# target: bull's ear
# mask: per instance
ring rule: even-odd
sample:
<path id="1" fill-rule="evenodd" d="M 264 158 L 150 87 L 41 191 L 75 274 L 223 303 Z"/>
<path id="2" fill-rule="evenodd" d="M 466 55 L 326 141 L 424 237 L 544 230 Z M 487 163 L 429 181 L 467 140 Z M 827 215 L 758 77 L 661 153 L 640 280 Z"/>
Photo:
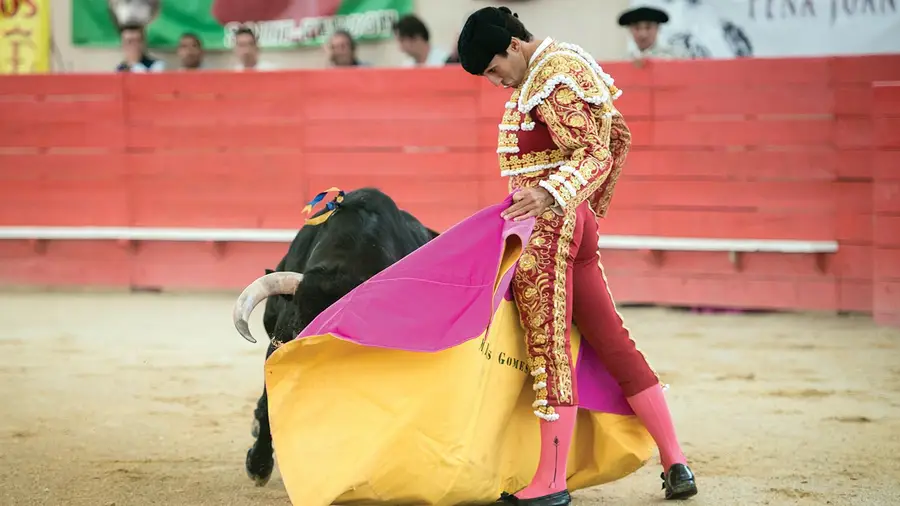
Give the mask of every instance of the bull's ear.
<path id="1" fill-rule="evenodd" d="M 276 271 L 266 268 L 265 270 L 265 274 L 267 275 L 275 272 Z"/>

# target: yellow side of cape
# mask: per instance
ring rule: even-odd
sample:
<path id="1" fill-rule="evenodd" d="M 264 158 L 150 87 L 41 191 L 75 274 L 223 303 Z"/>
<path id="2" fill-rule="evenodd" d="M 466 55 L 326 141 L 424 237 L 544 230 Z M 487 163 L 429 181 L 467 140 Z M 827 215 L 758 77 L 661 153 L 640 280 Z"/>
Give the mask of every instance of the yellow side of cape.
<path id="1" fill-rule="evenodd" d="M 533 393 L 525 362 L 524 338 L 514 303 L 505 300 L 498 308 L 487 339 L 478 338 L 439 353 L 418 353 L 360 346 L 326 334 L 284 344 L 266 362 L 269 413 L 278 465 L 292 503 L 299 506 L 324 506 L 332 504 L 451 505 L 493 503 L 502 491 L 516 492 L 529 482 L 536 468 L 539 452 L 539 420 L 532 412 Z M 615 481 L 639 469 L 652 455 L 654 443 L 637 417 L 580 411 L 568 466 L 570 491 Z M 572 336 L 572 351 L 577 356 L 581 338 L 576 328 Z"/>

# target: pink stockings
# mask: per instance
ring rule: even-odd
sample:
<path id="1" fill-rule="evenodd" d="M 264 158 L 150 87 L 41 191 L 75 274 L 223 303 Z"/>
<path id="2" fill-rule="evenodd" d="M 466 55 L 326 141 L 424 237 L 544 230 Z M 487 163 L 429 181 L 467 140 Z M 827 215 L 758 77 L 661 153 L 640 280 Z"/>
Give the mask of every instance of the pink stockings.
<path id="1" fill-rule="evenodd" d="M 567 464 L 571 442 L 573 437 L 578 407 L 573 406 L 561 406 L 554 408 L 560 417 L 556 420 L 551 422 L 540 420 L 541 447 L 538 466 L 531 483 L 524 489 L 515 494 L 518 499 L 526 499 L 540 497 L 562 491 L 566 489 Z"/>
<path id="2" fill-rule="evenodd" d="M 560 418 L 552 422 L 540 420 L 541 445 L 538 466 L 531 483 L 524 489 L 514 494 L 520 499 L 528 499 L 552 494 L 566 489 L 567 464 L 577 416 L 577 407 L 569 406 L 557 406 L 556 411 Z M 666 472 L 674 463 L 688 464 L 678 442 L 671 416 L 660 385 L 654 385 L 627 399 L 633 410 L 658 445 L 663 467 Z"/>
<path id="3" fill-rule="evenodd" d="M 657 384 L 648 388 L 637 394 L 628 398 L 627 400 L 635 413 L 644 425 L 658 446 L 663 467 L 666 472 L 674 464 L 678 463 L 687 465 L 687 461 L 680 447 L 668 407 L 661 386 Z"/>

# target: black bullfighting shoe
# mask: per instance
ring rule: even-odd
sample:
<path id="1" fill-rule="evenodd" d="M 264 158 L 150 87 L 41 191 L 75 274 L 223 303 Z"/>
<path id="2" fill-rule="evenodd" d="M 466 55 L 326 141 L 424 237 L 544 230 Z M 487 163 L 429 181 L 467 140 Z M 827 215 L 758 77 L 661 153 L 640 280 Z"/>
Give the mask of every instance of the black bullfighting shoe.
<path id="1" fill-rule="evenodd" d="M 667 473 L 662 473 L 661 476 L 663 483 L 662 487 L 665 491 L 665 500 L 673 500 L 686 499 L 695 495 L 698 493 L 694 475 L 688 466 L 681 464 L 674 464 L 669 469 Z"/>
<path id="2" fill-rule="evenodd" d="M 535 498 L 525 499 L 518 499 L 515 495 L 504 492 L 495 504 L 501 504 L 523 506 L 568 506 L 571 502 L 571 497 L 567 489 L 563 491 L 548 495 Z"/>

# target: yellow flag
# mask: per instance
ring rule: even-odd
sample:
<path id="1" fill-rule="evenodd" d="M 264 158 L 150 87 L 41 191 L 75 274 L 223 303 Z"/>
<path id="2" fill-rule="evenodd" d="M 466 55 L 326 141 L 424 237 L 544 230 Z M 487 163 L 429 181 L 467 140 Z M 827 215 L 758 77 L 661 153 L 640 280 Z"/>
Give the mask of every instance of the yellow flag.
<path id="1" fill-rule="evenodd" d="M 50 0 L 0 0 L 0 74 L 21 74 L 44 73 L 50 71 L 50 44 L 51 38 L 49 8 Z"/>

